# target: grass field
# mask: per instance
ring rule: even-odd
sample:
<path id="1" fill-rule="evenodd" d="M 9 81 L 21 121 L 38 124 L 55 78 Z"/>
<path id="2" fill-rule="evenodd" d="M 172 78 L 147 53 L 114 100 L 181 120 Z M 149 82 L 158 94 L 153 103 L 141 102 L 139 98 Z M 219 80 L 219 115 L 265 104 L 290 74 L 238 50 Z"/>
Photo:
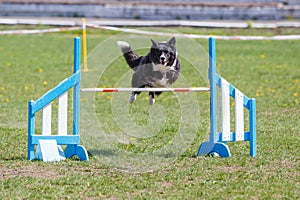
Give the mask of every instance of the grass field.
<path id="1" fill-rule="evenodd" d="M 220 73 L 249 97 L 255 97 L 257 101 L 257 158 L 251 158 L 248 154 L 248 144 L 244 142 L 229 144 L 232 155 L 230 158 L 196 157 L 199 144 L 208 138 L 208 95 L 196 95 L 199 102 L 200 116 L 206 119 L 199 125 L 195 138 L 179 158 L 158 170 L 137 173 L 125 172 L 115 168 L 98 159 L 91 157 L 89 162 L 81 162 L 76 159 L 70 159 L 57 163 L 45 163 L 38 161 L 31 162 L 27 160 L 27 102 L 31 99 L 36 99 L 72 73 L 73 52 L 72 45 L 74 36 L 78 36 L 79 32 L 66 32 L 62 33 L 37 35 L 12 35 L 0 36 L 0 179 L 0 199 L 246 199 L 300 199 L 300 193 L 300 77 L 300 41 L 217 41 L 217 66 Z M 178 124 L 172 123 L 172 119 L 177 119 L 181 116 L 168 107 L 179 104 L 172 94 L 163 94 L 158 100 L 158 104 L 164 107 L 171 118 L 166 120 L 168 124 L 154 137 L 127 144 L 119 144 L 119 148 L 132 152 L 141 153 L 154 150 L 168 142 L 178 128 Z M 297 29 L 286 31 L 282 30 L 252 29 L 248 30 L 175 28 L 184 33 L 230 34 L 273 35 L 278 33 L 299 34 Z M 97 111 L 105 131 L 119 132 L 117 125 L 108 126 L 109 122 L 114 124 L 109 100 L 114 96 L 108 94 L 103 97 L 97 96 Z M 150 123 L 147 119 L 149 110 L 145 95 L 137 100 L 130 111 L 137 123 L 144 124 Z M 116 32 L 90 30 L 88 37 L 88 52 L 92 51 L 98 44 Z M 114 86 L 115 77 L 123 74 L 127 70 L 125 65 L 123 69 L 108 68 L 103 77 L 106 86 Z M 196 82 L 192 69 L 182 68 L 183 75 Z M 195 40 L 200 44 L 207 49 L 207 40 Z M 0 29 L 17 29 L 21 27 L 0 26 Z M 125 61 L 121 58 L 110 65 L 119 65 Z M 102 105 L 109 108 L 104 109 Z"/>

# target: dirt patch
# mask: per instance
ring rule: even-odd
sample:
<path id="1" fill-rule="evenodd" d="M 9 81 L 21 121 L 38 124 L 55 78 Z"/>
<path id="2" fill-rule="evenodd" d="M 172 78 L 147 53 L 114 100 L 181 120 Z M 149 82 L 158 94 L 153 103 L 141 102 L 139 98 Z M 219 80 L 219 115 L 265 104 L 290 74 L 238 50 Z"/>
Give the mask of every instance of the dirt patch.
<path id="1" fill-rule="evenodd" d="M 40 178 L 55 179 L 60 177 L 63 176 L 59 174 L 59 172 L 52 169 L 47 169 L 44 167 L 39 167 L 35 165 L 31 165 L 27 166 L 23 166 L 16 168 L 8 168 L 5 166 L 1 166 L 0 175 L 0 179 L 8 179 L 16 177 L 27 177 Z"/>
<path id="2" fill-rule="evenodd" d="M 295 163 L 289 160 L 282 160 L 280 163 L 281 168 L 290 169 L 296 168 L 295 167 Z"/>
<path id="3" fill-rule="evenodd" d="M 162 182 L 161 185 L 163 187 L 170 187 L 174 185 L 173 183 L 169 182 Z"/>
<path id="4" fill-rule="evenodd" d="M 283 113 L 290 113 L 288 114 L 295 113 L 295 114 L 299 113 L 300 109 L 298 108 L 286 108 L 280 111 Z"/>

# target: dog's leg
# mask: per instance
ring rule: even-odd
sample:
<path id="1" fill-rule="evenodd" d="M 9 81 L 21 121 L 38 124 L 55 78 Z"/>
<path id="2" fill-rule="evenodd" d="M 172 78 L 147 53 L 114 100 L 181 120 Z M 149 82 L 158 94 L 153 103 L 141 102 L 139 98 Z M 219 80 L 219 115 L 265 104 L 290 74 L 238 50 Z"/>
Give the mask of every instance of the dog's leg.
<path id="1" fill-rule="evenodd" d="M 155 92 L 155 95 L 158 96 L 162 93 L 160 90 L 159 92 Z"/>
<path id="2" fill-rule="evenodd" d="M 137 93 L 136 92 L 132 92 L 129 98 L 129 103 L 133 103 L 136 99 Z"/>
<path id="3" fill-rule="evenodd" d="M 133 103 L 136 99 L 137 95 L 138 95 L 142 92 L 132 92 L 130 95 L 129 99 L 129 103 Z M 145 85 L 144 85 L 139 88 L 145 88 Z"/>
<path id="4" fill-rule="evenodd" d="M 148 103 L 149 105 L 153 105 L 155 103 L 154 92 L 149 92 Z"/>

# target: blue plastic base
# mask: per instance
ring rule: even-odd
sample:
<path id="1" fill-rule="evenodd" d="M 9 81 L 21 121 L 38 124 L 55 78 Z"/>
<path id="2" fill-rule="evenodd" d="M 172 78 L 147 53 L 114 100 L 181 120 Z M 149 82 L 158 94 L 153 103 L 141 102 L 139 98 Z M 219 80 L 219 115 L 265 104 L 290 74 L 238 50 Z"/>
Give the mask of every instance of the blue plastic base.
<path id="1" fill-rule="evenodd" d="M 219 142 L 214 143 L 210 142 L 203 142 L 200 146 L 198 150 L 198 156 L 204 155 L 208 155 L 213 153 L 217 153 L 220 157 L 229 157 L 231 156 L 230 151 L 228 147 L 225 143 Z"/>
<path id="2" fill-rule="evenodd" d="M 65 150 L 65 156 L 66 158 L 70 158 L 76 155 L 81 161 L 88 161 L 89 159 L 87 150 L 83 146 L 79 145 L 67 145 L 67 146 Z"/>

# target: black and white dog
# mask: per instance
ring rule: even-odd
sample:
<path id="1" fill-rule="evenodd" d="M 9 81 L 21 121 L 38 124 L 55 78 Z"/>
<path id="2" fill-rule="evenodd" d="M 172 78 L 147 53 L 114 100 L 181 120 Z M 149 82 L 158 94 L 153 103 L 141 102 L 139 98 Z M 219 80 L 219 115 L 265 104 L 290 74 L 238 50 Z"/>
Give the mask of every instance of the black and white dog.
<path id="1" fill-rule="evenodd" d="M 120 47 L 127 62 L 130 67 L 135 71 L 132 77 L 131 84 L 133 88 L 156 87 L 168 87 L 176 81 L 179 75 L 180 71 L 180 63 L 178 59 L 178 54 L 176 48 L 176 41 L 174 37 L 167 42 L 157 42 L 151 39 L 152 43 L 152 46 L 149 53 L 144 56 L 140 56 L 135 53 L 127 42 L 121 41 L 117 42 Z M 151 105 L 155 103 L 154 95 L 159 95 L 163 92 L 149 92 L 149 96 L 148 103 Z M 132 92 L 129 99 L 129 102 L 132 103 L 135 101 L 136 97 L 141 92 Z"/>

